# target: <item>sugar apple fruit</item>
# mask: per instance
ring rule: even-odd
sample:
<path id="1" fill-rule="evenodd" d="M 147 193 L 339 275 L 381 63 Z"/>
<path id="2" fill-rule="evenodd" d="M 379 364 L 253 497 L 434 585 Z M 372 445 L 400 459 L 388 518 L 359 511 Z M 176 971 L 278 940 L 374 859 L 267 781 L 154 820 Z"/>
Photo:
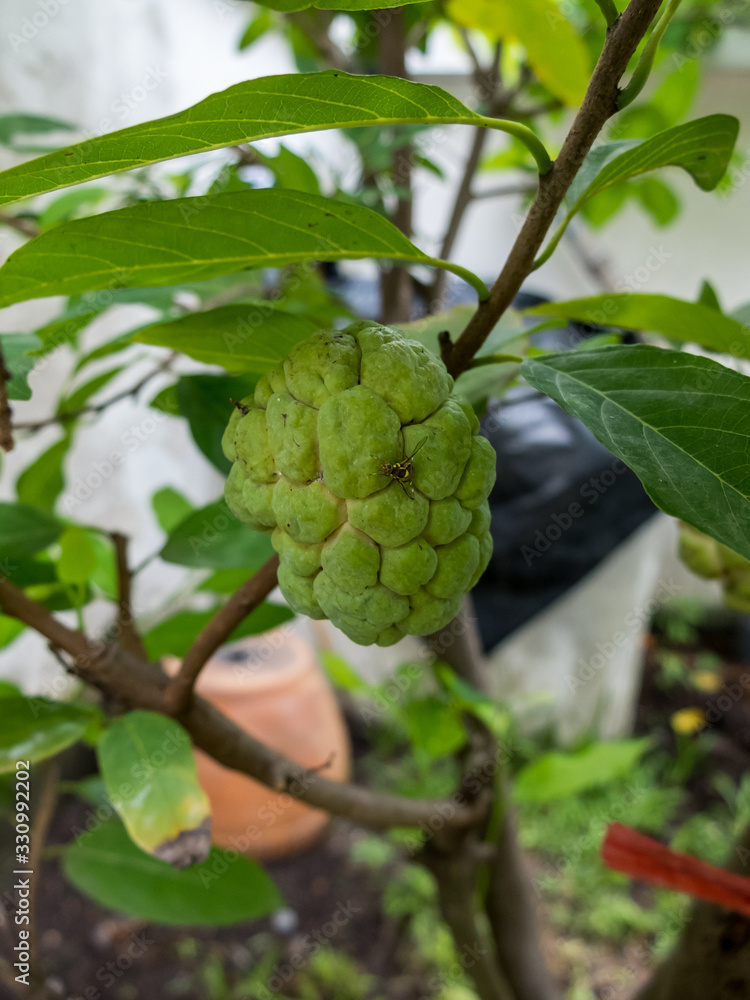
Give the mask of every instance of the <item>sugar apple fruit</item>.
<path id="1" fill-rule="evenodd" d="M 495 453 L 486 438 L 478 435 L 479 423 L 470 405 L 453 391 L 453 380 L 438 357 L 394 328 L 359 321 L 342 331 L 320 330 L 293 348 L 287 359 L 259 379 L 254 395 L 237 404 L 222 441 L 225 453 L 233 463 L 224 494 L 233 514 L 254 529 L 272 532 L 272 543 L 280 558 L 278 583 L 292 610 L 317 619 L 328 618 L 358 644 L 390 645 L 407 634 L 425 635 L 443 628 L 458 612 L 463 595 L 474 586 L 488 564 L 492 548 L 488 496 L 495 479 Z"/>
<path id="2" fill-rule="evenodd" d="M 712 538 L 689 525 L 681 522 L 679 533 L 679 553 L 681 558 L 692 571 L 705 578 L 719 580 L 723 589 L 724 602 L 729 607 L 742 612 L 750 613 L 750 561 Z"/>

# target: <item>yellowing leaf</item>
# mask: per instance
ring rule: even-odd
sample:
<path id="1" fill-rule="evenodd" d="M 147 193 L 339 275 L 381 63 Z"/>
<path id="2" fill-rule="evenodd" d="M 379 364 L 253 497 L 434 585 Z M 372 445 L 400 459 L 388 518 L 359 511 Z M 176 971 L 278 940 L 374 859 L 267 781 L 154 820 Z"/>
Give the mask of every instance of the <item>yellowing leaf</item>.
<path id="1" fill-rule="evenodd" d="M 451 0 L 448 6 L 449 15 L 460 24 L 483 31 L 493 41 L 517 40 L 526 50 L 529 62 L 539 80 L 553 93 L 570 106 L 582 103 L 590 75 L 590 64 L 586 47 L 554 0 Z"/>
<path id="2" fill-rule="evenodd" d="M 207 796 L 199 784 L 189 736 L 177 722 L 157 713 L 138 710 L 126 713 L 115 720 L 100 738 L 97 749 L 100 769 L 107 793 L 134 843 L 144 851 L 179 868 L 205 860 L 210 848 L 210 809 Z"/>

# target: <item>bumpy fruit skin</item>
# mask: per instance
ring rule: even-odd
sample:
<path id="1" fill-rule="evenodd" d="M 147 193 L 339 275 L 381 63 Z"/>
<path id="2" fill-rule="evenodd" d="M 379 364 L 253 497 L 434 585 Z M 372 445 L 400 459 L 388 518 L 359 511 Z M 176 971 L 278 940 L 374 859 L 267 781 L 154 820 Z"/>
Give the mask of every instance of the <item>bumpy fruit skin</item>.
<path id="1" fill-rule="evenodd" d="M 750 561 L 727 547 L 689 525 L 681 522 L 679 536 L 679 547 L 680 557 L 693 572 L 705 578 L 720 580 L 723 588 L 725 604 L 729 607 L 745 613 L 750 613 Z"/>
<path id="2" fill-rule="evenodd" d="M 232 466 L 225 488 L 226 503 L 239 519 L 255 529 L 272 532 L 272 544 L 280 556 L 279 585 L 292 610 L 317 619 L 328 618 L 358 644 L 390 645 L 407 634 L 422 635 L 442 629 L 458 612 L 463 596 L 485 571 L 492 551 L 488 497 L 495 480 L 495 452 L 479 431 L 479 423 L 469 404 L 453 392 L 453 380 L 439 359 L 395 329 L 361 321 L 342 331 L 321 330 L 294 348 L 286 360 L 261 378 L 254 393 L 233 412 L 222 442 Z M 385 465 L 397 466 L 413 455 L 403 482 L 384 472 Z"/>

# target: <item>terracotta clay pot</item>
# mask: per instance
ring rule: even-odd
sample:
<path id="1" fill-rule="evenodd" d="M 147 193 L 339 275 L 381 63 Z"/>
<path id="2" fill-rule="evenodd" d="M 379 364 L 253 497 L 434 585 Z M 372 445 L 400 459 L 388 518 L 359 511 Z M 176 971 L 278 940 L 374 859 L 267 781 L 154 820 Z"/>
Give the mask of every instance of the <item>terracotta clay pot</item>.
<path id="1" fill-rule="evenodd" d="M 307 768 L 319 768 L 325 777 L 335 780 L 346 780 L 350 771 L 350 750 L 348 736 L 337 702 L 317 662 L 313 647 L 286 627 L 223 646 L 201 671 L 196 690 L 248 733 Z M 214 842 L 260 859 L 279 857 L 300 850 L 316 838 L 328 821 L 328 814 L 305 805 L 284 794 L 276 793 L 244 775 L 226 768 L 197 749 L 195 753 L 200 781 L 211 801 Z M 170 674 L 177 669 L 176 661 L 164 663 Z"/>

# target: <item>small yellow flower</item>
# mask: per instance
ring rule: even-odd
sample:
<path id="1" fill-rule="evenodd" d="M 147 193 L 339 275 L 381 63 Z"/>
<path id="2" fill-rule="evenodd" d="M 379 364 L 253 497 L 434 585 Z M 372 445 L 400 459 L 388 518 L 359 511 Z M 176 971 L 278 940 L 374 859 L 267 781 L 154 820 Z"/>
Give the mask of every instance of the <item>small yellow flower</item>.
<path id="1" fill-rule="evenodd" d="M 693 683 L 696 688 L 704 692 L 713 693 L 721 689 L 723 681 L 721 675 L 715 672 L 707 670 L 699 670 L 693 676 Z"/>
<path id="2" fill-rule="evenodd" d="M 670 721 L 671 727 L 676 733 L 684 735 L 690 735 L 695 733 L 704 727 L 706 723 L 706 718 L 703 710 L 696 708 L 685 708 L 672 714 Z"/>

